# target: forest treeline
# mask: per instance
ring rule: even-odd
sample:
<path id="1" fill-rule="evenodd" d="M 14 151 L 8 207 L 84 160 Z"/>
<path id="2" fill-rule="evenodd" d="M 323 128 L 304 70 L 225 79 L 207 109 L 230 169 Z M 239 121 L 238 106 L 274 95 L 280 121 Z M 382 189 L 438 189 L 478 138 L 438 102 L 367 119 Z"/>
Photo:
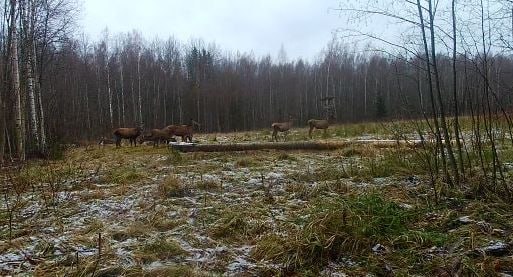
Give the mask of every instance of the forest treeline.
<path id="1" fill-rule="evenodd" d="M 478 109 L 484 100 L 484 88 L 493 100 L 489 108 L 495 112 L 508 112 L 512 101 L 513 59 L 507 51 L 491 51 L 492 47 L 461 47 L 455 55 L 445 48 L 434 55 L 437 67 L 436 86 L 440 89 L 442 105 L 433 106 L 433 73 L 429 67 L 434 62 L 418 35 L 417 42 L 402 54 L 371 51 L 371 47 L 354 47 L 351 41 L 334 37 L 314 60 L 288 59 L 283 47 L 275 60 L 269 56 L 257 57 L 253 54 L 223 51 L 222 46 L 206 43 L 201 40 L 180 41 L 174 38 L 149 40 L 137 31 L 111 35 L 106 29 L 101 38 L 91 41 L 75 27 L 77 7 L 72 0 L 6 0 L 4 4 L 2 27 L 1 91 L 0 156 L 24 156 L 26 152 L 46 149 L 48 141 L 62 141 L 95 140 L 102 136 L 110 136 L 112 128 L 143 126 L 147 129 L 162 127 L 174 123 L 188 123 L 192 119 L 200 123 L 202 132 L 220 132 L 268 128 L 272 122 L 294 118 L 299 126 L 304 126 L 309 118 L 325 118 L 323 97 L 335 96 L 335 116 L 339 123 L 393 119 L 425 118 L 440 113 L 440 108 L 445 108 L 443 115 L 453 115 L 455 106 L 459 115 L 485 111 Z M 421 17 L 413 18 L 415 27 L 439 37 L 435 23 Z M 409 4 L 414 11 L 418 6 L 427 11 L 431 1 L 416 1 Z M 435 51 L 435 45 L 424 44 Z"/>
<path id="2" fill-rule="evenodd" d="M 226 54 L 214 45 L 205 45 L 200 41 L 183 43 L 175 39 L 146 41 L 137 31 L 92 43 L 85 41 L 67 40 L 45 73 L 48 84 L 47 100 L 45 109 L 52 112 L 47 116 L 51 132 L 68 139 L 95 138 L 119 126 L 134 126 L 140 123 L 149 128 L 165 126 L 172 123 L 188 123 L 191 118 L 201 123 L 202 131 L 209 132 L 235 131 L 269 127 L 272 122 L 287 119 L 291 114 L 297 121 L 297 125 L 305 125 L 309 118 L 325 118 L 323 97 L 334 96 L 337 122 L 378 121 L 387 118 L 417 118 L 422 116 L 422 106 L 430 102 L 427 93 L 428 81 L 423 69 L 421 58 L 393 57 L 352 49 L 342 42 L 330 42 L 320 58 L 314 62 L 299 60 L 274 60 L 269 56 L 258 58 L 250 54 Z M 506 108 L 510 104 L 513 61 L 509 56 L 494 55 L 489 61 L 497 95 Z M 460 56 L 459 72 L 467 72 L 465 78 L 461 78 L 458 92 L 463 114 L 469 113 L 469 93 L 480 87 L 479 75 L 474 66 L 480 62 Z M 443 94 L 448 104 L 451 100 L 451 57 L 444 55 L 438 55 Z"/>

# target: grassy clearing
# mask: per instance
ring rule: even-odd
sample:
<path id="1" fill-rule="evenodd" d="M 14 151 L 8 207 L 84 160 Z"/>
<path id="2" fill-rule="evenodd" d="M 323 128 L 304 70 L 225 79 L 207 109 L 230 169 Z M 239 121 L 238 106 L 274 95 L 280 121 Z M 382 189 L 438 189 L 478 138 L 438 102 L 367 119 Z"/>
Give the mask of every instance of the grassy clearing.
<path id="1" fill-rule="evenodd" d="M 449 190 L 435 203 L 423 152 L 400 148 L 382 149 L 355 146 L 335 151 L 256 151 L 225 153 L 180 153 L 163 148 L 143 147 L 69 149 L 63 160 L 47 163 L 31 163 L 11 176 L 20 189 L 18 194 L 8 186 L 10 213 L 4 204 L 0 213 L 0 253 L 18 254 L 19 248 L 39 261 L 36 267 L 24 262 L 26 272 L 42 275 L 92 275 L 96 261 L 97 236 L 101 232 L 103 240 L 102 257 L 95 274 L 134 276 L 209 276 L 205 272 L 229 275 L 282 275 L 315 276 L 333 274 L 391 276 L 455 276 L 452 268 L 458 268 L 460 276 L 495 276 L 513 269 L 509 252 L 505 256 L 481 255 L 477 250 L 499 241 L 508 244 L 512 242 L 513 214 L 509 204 L 480 194 L 475 184 L 484 180 L 478 174 L 466 181 L 465 189 Z M 414 131 L 413 125 L 398 123 L 377 124 L 331 126 L 325 139 L 318 131 L 314 139 L 336 140 L 356 136 L 360 138 L 394 138 L 396 126 L 405 133 Z M 216 134 L 197 137 L 202 142 L 268 141 L 271 135 L 269 130 L 237 134 Z M 500 149 L 506 175 L 510 179 L 513 148 L 505 144 Z M 306 129 L 291 130 L 287 140 L 304 140 L 307 133 Z M 94 250 L 90 256 L 80 256 L 80 264 L 73 263 L 76 249 Z M 12 214 L 13 238 L 9 243 L 9 218 Z M 47 255 L 65 253 L 64 257 L 40 258 L 40 253 Z M 0 264 L 0 275 L 12 275 L 12 270 L 2 269 Z M 470 154 L 470 161 L 475 164 L 479 158 Z M 45 197 L 56 201 L 44 201 Z"/>

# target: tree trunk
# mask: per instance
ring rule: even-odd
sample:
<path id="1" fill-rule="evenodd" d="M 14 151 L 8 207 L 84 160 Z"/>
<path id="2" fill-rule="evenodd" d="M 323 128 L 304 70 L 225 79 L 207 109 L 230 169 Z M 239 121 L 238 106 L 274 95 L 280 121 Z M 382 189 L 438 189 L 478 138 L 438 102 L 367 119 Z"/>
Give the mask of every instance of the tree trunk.
<path id="1" fill-rule="evenodd" d="M 437 93 L 437 97 L 440 107 L 441 125 L 445 142 L 451 141 L 449 134 L 445 112 L 444 101 L 442 96 L 440 80 L 438 71 L 438 67 L 436 57 L 435 39 L 434 22 L 434 13 L 432 5 L 432 0 L 429 0 L 429 11 L 430 23 L 429 27 L 430 31 L 431 51 L 433 71 L 435 79 L 435 88 Z M 445 144 L 449 158 L 450 163 L 454 174 L 456 185 L 459 185 L 459 175 L 457 166 L 455 158 L 452 147 L 450 143 Z M 449 175 L 447 175 L 448 182 L 452 185 L 452 181 Z"/>
<path id="2" fill-rule="evenodd" d="M 138 83 L 138 113 L 139 117 L 138 122 L 138 126 L 143 125 L 142 112 L 142 107 L 141 88 L 141 83 L 140 64 L 140 60 L 141 56 L 139 52 L 138 54 L 137 61 L 137 65 Z"/>
<path id="3" fill-rule="evenodd" d="M 6 104 L 5 106 L 5 101 L 3 95 L 4 92 L 2 88 L 2 90 L 0 90 L 0 165 L 3 163 L 5 154 L 5 145 L 6 141 L 5 132 L 6 127 L 5 112 Z"/>
<path id="4" fill-rule="evenodd" d="M 110 78 L 110 69 L 108 63 L 108 56 L 107 54 L 106 63 L 107 82 L 107 87 L 109 102 L 109 110 L 110 126 L 111 130 L 113 127 L 113 99 L 111 87 Z"/>
<path id="5" fill-rule="evenodd" d="M 457 72 L 456 65 L 457 51 L 457 47 L 456 16 L 455 10 L 456 6 L 456 0 L 452 0 L 451 11 L 452 19 L 453 27 L 452 25 L 453 39 L 452 67 L 453 81 L 453 98 L 454 104 L 453 102 L 454 108 L 454 132 L 456 139 L 456 144 L 458 153 L 459 165 L 461 171 L 464 176 L 463 153 L 461 142 L 459 130 L 460 130 L 459 123 L 459 112 L 457 90 Z"/>
<path id="6" fill-rule="evenodd" d="M 29 115 L 29 128 L 31 136 L 29 142 L 31 147 L 40 148 L 40 141 L 38 129 L 38 123 L 34 88 L 35 82 L 35 75 L 34 71 L 35 65 L 35 57 L 33 56 L 34 42 L 33 30 L 32 13 L 31 15 L 33 9 L 31 1 L 28 1 L 28 5 L 26 4 L 21 7 L 21 19 L 23 28 L 25 53 L 26 58 L 24 62 L 26 78 L 26 87 L 28 99 Z"/>
<path id="7" fill-rule="evenodd" d="M 118 57 L 119 61 L 120 81 L 121 101 L 121 105 L 122 121 L 123 126 L 126 126 L 125 107 L 124 85 L 123 72 L 123 65 L 121 57 L 121 55 L 120 53 Z"/>
<path id="8" fill-rule="evenodd" d="M 96 71 L 97 85 L 97 89 L 98 113 L 99 127 L 100 125 L 103 131 L 104 126 L 103 125 L 103 115 L 101 97 L 101 91 L 100 72 L 99 65 L 96 65 Z"/>
<path id="9" fill-rule="evenodd" d="M 32 57 L 32 51 L 28 50 L 26 60 L 25 62 L 27 78 L 27 93 L 29 101 L 29 111 L 30 125 L 29 123 L 30 128 L 31 136 L 38 148 L 41 146 L 39 133 L 38 130 L 39 122 L 38 124 L 36 105 L 34 86 L 35 82 L 34 83 L 33 61 L 34 57 Z M 32 42 L 27 42 L 30 44 Z M 29 49 L 31 48 L 29 45 Z"/>
<path id="10" fill-rule="evenodd" d="M 442 141 L 440 129 L 437 112 L 436 105 L 436 100 L 434 94 L 430 57 L 427 39 L 423 14 L 423 8 L 421 5 L 420 0 L 417 0 L 417 4 L 420 22 L 420 26 L 422 35 L 424 50 L 425 60 L 427 71 L 428 83 L 431 106 L 432 115 L 435 128 L 434 130 L 437 143 L 437 147 L 440 151 L 442 164 L 444 173 L 447 178 L 450 179 L 449 172 L 448 174 L 444 146 Z"/>
<path id="11" fill-rule="evenodd" d="M 15 134 L 15 142 L 16 146 L 17 156 L 21 161 L 25 160 L 24 130 L 23 117 L 23 110 L 20 87 L 20 80 L 18 62 L 18 54 L 17 35 L 15 18 L 15 12 L 17 4 L 15 0 L 11 0 L 11 8 L 10 17 L 11 21 L 10 32 L 11 36 L 10 47 L 11 78 L 12 82 L 12 91 L 14 100 Z"/>
<path id="12" fill-rule="evenodd" d="M 88 90 L 88 86 L 86 82 L 85 87 L 85 102 L 86 106 L 87 120 L 87 124 L 88 130 L 90 133 L 91 129 L 90 110 L 89 103 Z"/>

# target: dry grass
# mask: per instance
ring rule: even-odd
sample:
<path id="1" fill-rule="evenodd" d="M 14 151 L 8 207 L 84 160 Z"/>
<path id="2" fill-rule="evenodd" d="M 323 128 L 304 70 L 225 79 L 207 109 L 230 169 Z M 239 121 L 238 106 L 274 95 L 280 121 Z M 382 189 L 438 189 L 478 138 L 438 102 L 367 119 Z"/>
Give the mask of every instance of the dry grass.
<path id="1" fill-rule="evenodd" d="M 187 253 L 176 241 L 172 240 L 168 240 L 164 238 L 159 238 L 154 241 L 150 242 L 143 245 L 136 251 L 135 255 L 135 259 L 139 260 L 143 263 L 150 263 L 154 261 L 161 260 L 179 260 Z"/>
<path id="2" fill-rule="evenodd" d="M 180 178 L 175 175 L 168 175 L 163 181 L 158 184 L 157 189 L 157 194 L 162 198 L 179 197 L 183 197 L 190 194 L 190 190 L 189 186 L 184 183 Z"/>
<path id="3" fill-rule="evenodd" d="M 252 151 L 236 153 L 181 153 L 148 147 L 70 149 L 63 160 L 50 163 L 30 163 L 22 170 L 12 174 L 16 189 L 9 185 L 8 196 L 13 219 L 13 239 L 8 243 L 9 214 L 4 203 L 0 215 L 0 253 L 16 254 L 19 248 L 38 261 L 36 266 L 24 260 L 25 272 L 41 276 L 98 276 L 207 276 L 206 272 L 230 275 L 280 275 L 315 276 L 332 274 L 391 276 L 434 276 L 460 262 L 461 276 L 494 276 L 502 272 L 510 272 L 512 266 L 509 256 L 498 257 L 469 254 L 493 241 L 512 242 L 513 214 L 508 203 L 473 198 L 464 190 L 450 191 L 435 204 L 424 163 L 409 150 L 354 147 L 332 151 Z M 330 127 L 329 141 L 352 135 L 389 137 L 388 130 L 372 134 L 376 126 L 352 125 Z M 240 134 L 217 134 L 198 138 L 217 142 L 266 141 L 271 137 L 268 129 Z M 297 129 L 289 135 L 288 140 L 302 140 L 308 130 Z M 81 255 L 79 264 L 74 260 L 76 249 L 94 250 L 89 256 Z M 102 234 L 102 257 L 98 263 L 96 255 L 98 233 Z M 376 254 L 372 249 L 378 242 L 388 250 Z M 473 223 L 463 224 L 457 219 L 469 215 Z M 501 153 L 506 160 L 513 156 L 512 151 Z M 0 270 L 0 275 L 14 275 L 13 271 Z M 50 256 L 60 252 L 64 255 L 44 258 L 41 253 Z M 416 183 L 409 182 L 411 176 L 415 176 Z"/>

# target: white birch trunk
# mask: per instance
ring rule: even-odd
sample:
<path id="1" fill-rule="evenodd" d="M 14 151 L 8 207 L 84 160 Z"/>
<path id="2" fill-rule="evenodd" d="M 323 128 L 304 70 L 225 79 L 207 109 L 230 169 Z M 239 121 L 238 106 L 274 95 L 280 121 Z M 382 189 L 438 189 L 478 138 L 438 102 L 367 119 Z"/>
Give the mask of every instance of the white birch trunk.
<path id="1" fill-rule="evenodd" d="M 34 139 L 37 146 L 40 147 L 40 141 L 38 127 L 39 125 L 37 117 L 36 102 L 35 98 L 34 85 L 34 74 L 32 64 L 32 59 L 33 59 L 31 51 L 27 51 L 27 56 L 25 66 L 26 64 L 27 84 L 27 93 L 29 102 L 29 106 L 30 130 L 32 138 Z"/>
<path id="2" fill-rule="evenodd" d="M 24 133 L 23 115 L 22 107 L 23 109 L 20 88 L 20 80 L 18 62 L 18 54 L 17 35 L 15 18 L 16 0 L 11 0 L 11 22 L 10 31 L 11 35 L 10 50 L 11 74 L 12 80 L 12 86 L 14 98 L 15 126 L 16 141 L 15 141 L 18 159 L 25 160 Z"/>
<path id="3" fill-rule="evenodd" d="M 39 139 L 40 137 L 39 145 L 39 149 L 44 152 L 45 152 L 47 148 L 46 135 L 44 120 L 44 111 L 42 99 L 41 85 L 40 84 L 41 80 L 36 70 L 37 66 L 37 58 L 35 45 L 33 42 L 31 46 L 32 48 L 32 65 L 34 80 L 34 86 L 35 96 L 37 97 L 36 102 L 36 109 L 39 116 L 38 124 L 37 128 L 39 128 Z"/>
<path id="4" fill-rule="evenodd" d="M 29 111 L 29 123 L 31 139 L 31 142 L 35 144 L 38 148 L 40 147 L 36 106 L 34 87 L 35 81 L 34 82 L 35 77 L 33 64 L 33 60 L 36 57 L 32 57 L 33 53 L 33 24 L 32 17 L 31 13 L 33 8 L 31 1 L 28 1 L 28 6 L 24 5 L 21 12 L 22 16 L 21 19 L 23 26 L 25 38 L 24 44 L 26 51 L 25 67 L 26 73 L 26 85 L 28 101 Z"/>

